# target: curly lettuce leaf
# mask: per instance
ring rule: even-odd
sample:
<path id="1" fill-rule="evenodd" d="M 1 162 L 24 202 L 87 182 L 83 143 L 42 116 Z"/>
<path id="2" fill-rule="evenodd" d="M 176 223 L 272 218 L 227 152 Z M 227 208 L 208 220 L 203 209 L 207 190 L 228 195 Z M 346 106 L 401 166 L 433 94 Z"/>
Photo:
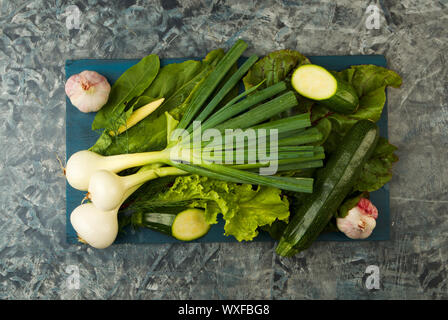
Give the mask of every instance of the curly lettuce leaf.
<path id="1" fill-rule="evenodd" d="M 394 153 L 397 149 L 397 147 L 389 143 L 387 139 L 380 137 L 377 145 L 370 159 L 366 162 L 358 179 L 354 186 L 354 191 L 366 191 L 371 192 L 379 189 L 392 179 L 392 167 L 394 163 L 398 161 L 398 156 Z"/>
<path id="2" fill-rule="evenodd" d="M 223 216 L 226 221 L 225 228 L 225 235 L 232 235 L 239 241 L 246 240 L 251 240 L 258 235 L 258 227 L 269 225 L 278 220 L 283 221 L 287 220 L 289 216 L 289 204 L 286 198 L 281 196 L 281 190 L 270 187 L 258 187 L 257 190 L 244 190 L 247 192 L 245 201 L 241 201 L 238 206 L 238 210 L 231 219 L 227 219 L 225 214 Z"/>
<path id="3" fill-rule="evenodd" d="M 233 236 L 239 241 L 250 241 L 258 235 L 258 227 L 271 224 L 277 220 L 287 220 L 289 216 L 289 204 L 287 198 L 281 195 L 281 190 L 274 188 L 257 186 L 255 190 L 252 185 L 231 183 L 207 178 L 196 175 L 177 177 L 172 187 L 162 194 L 158 194 L 154 200 L 157 201 L 188 201 L 195 200 L 189 205 L 193 207 L 205 209 L 207 223 L 214 224 L 218 222 L 218 214 L 222 214 L 225 224 L 224 230 L 226 236 Z"/>

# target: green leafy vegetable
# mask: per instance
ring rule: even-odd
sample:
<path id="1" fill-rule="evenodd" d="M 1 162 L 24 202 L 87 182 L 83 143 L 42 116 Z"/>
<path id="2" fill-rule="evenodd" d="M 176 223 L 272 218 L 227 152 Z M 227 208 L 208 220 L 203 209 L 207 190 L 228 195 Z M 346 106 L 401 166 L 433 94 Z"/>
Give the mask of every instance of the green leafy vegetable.
<path id="1" fill-rule="evenodd" d="M 106 155 L 159 150 L 166 147 L 167 137 L 178 122 L 180 128 L 189 128 L 194 117 L 204 121 L 205 127 L 213 125 L 220 129 L 251 126 L 267 127 L 280 126 L 279 146 L 287 148 L 304 144 L 310 144 L 331 153 L 337 148 L 346 132 L 359 120 L 368 119 L 375 122 L 379 120 L 386 100 L 385 87 L 390 86 L 397 87 L 401 86 L 401 78 L 394 72 L 385 68 L 369 65 L 354 66 L 340 72 L 331 72 L 336 76 L 348 82 L 354 87 L 359 98 L 359 106 L 355 113 L 347 115 L 337 114 L 293 92 L 283 93 L 290 85 L 290 75 L 299 65 L 311 63 L 306 57 L 294 50 L 280 50 L 271 53 L 255 63 L 257 57 L 252 57 L 239 70 L 235 63 L 246 47 L 245 43 L 240 40 L 226 54 L 220 49 L 212 51 L 203 61 L 188 61 L 163 67 L 143 89 L 139 87 L 117 95 L 115 105 L 96 119 L 95 128 L 109 128 L 120 125 L 134 110 L 159 97 L 164 97 L 165 101 L 155 112 L 119 136 L 111 137 L 105 130 L 91 150 Z M 174 163 L 170 164 L 193 174 L 176 178 L 151 195 L 144 192 L 144 186 L 132 199 L 132 205 L 136 205 L 140 211 L 145 209 L 145 204 L 156 203 L 161 206 L 180 203 L 205 210 L 207 223 L 216 224 L 220 213 L 225 221 L 225 235 L 232 235 L 239 241 L 249 241 L 258 235 L 258 230 L 263 229 L 269 232 L 273 238 L 279 239 L 290 218 L 290 204 L 283 191 L 275 183 L 292 183 L 291 177 L 297 177 L 295 183 L 311 181 L 312 173 L 305 177 L 300 175 L 306 172 L 313 172 L 313 168 L 321 166 L 324 152 L 316 149 L 282 149 L 285 153 L 280 168 L 283 174 L 275 177 L 257 177 L 254 181 L 251 171 L 237 171 L 246 165 L 225 167 L 206 163 L 196 166 Z M 397 149 L 382 138 L 365 166 L 352 192 L 375 191 L 391 179 L 391 166 L 398 159 L 393 152 Z M 299 123 L 295 118 L 288 122 L 277 118 L 294 113 L 306 113 L 311 111 L 312 129 L 296 128 Z M 249 68 L 248 74 L 242 79 L 247 93 L 236 98 L 238 87 L 236 83 Z M 305 160 L 288 162 L 292 152 L 311 155 Z M 277 105 L 284 110 L 282 115 L 270 110 Z M 263 179 L 271 180 L 269 186 L 257 186 Z M 121 87 L 129 85 L 125 76 Z M 239 114 L 249 108 L 254 108 L 244 114 Z M 278 120 L 262 124 L 265 120 Z M 345 203 L 338 210 L 344 210 Z M 332 230 L 330 223 L 326 230 Z M 264 97 L 267 91 L 270 96 Z"/>
<path id="2" fill-rule="evenodd" d="M 224 53 L 222 49 L 212 50 L 202 61 L 188 61 L 177 64 L 171 64 L 162 68 L 153 84 L 146 90 L 144 94 L 155 96 L 165 95 L 165 100 L 161 106 L 154 112 L 124 133 L 116 137 L 112 137 L 108 134 L 108 130 L 104 131 L 97 141 L 89 150 L 105 155 L 112 155 L 126 153 L 131 153 L 162 149 L 166 144 L 166 119 L 164 112 L 168 112 L 177 120 L 179 120 L 186 108 L 185 102 L 197 86 L 211 71 L 222 57 Z M 135 101 L 137 109 L 140 104 L 155 98 L 143 95 Z M 159 77 L 163 78 L 165 85 L 159 82 Z M 196 69 L 199 62 L 200 70 Z M 184 83 L 178 80 L 183 79 Z M 177 74 L 181 74 L 180 78 Z"/>
<path id="3" fill-rule="evenodd" d="M 161 68 L 159 73 L 153 83 L 143 92 L 142 96 L 158 98 L 164 97 L 165 98 L 170 97 L 183 86 L 198 74 L 200 73 L 203 68 L 201 61 L 189 60 L 181 63 L 175 63 L 169 64 Z"/>
<path id="4" fill-rule="evenodd" d="M 140 60 L 137 64 L 126 70 L 112 86 L 108 101 L 97 113 L 92 124 L 92 130 L 107 128 L 112 130 L 122 124 L 126 119 L 120 119 L 123 115 L 122 113 L 125 109 L 127 105 L 133 98 L 138 97 L 153 81 L 159 72 L 160 62 L 158 56 L 154 54 L 151 54 Z"/>
<path id="5" fill-rule="evenodd" d="M 329 154 L 336 150 L 342 138 L 349 129 L 359 120 L 366 119 L 376 122 L 380 119 L 386 99 L 386 94 L 385 90 L 388 85 L 397 88 L 401 86 L 402 81 L 400 76 L 393 71 L 379 66 L 371 65 L 357 65 L 339 72 L 333 72 L 334 75 L 350 83 L 355 89 L 359 98 L 359 107 L 355 113 L 347 115 L 332 112 L 323 106 L 315 104 L 312 108 L 312 122 L 317 124 L 321 121 L 331 121 L 331 132 L 327 135 L 327 139 L 323 141 L 325 149 Z M 325 126 L 325 131 L 328 133 L 329 123 L 320 126 Z"/>
<path id="6" fill-rule="evenodd" d="M 381 137 L 372 155 L 364 166 L 360 176 L 354 187 L 355 191 L 366 191 L 371 192 L 377 190 L 391 180 L 392 176 L 392 164 L 398 161 L 398 157 L 393 153 L 398 149 L 388 142 L 385 138 Z"/>
<path id="7" fill-rule="evenodd" d="M 235 43 L 225 54 L 221 60 L 217 64 L 215 69 L 205 78 L 202 85 L 198 87 L 197 91 L 193 93 L 189 102 L 189 105 L 179 123 L 178 128 L 183 129 L 187 128 L 199 111 L 200 111 L 204 104 L 218 86 L 220 82 L 232 68 L 247 47 L 247 45 L 243 40 L 239 39 Z"/>
<path id="8" fill-rule="evenodd" d="M 243 79 L 244 86 L 247 89 L 258 84 L 264 80 L 266 80 L 264 84 L 260 89 L 270 86 L 286 79 L 288 76 L 297 66 L 310 63 L 310 61 L 302 54 L 296 51 L 287 49 L 274 51 L 258 61 L 249 71 Z"/>
<path id="9" fill-rule="evenodd" d="M 282 81 L 286 82 L 289 89 L 293 89 L 290 82 L 290 77 L 292 73 L 298 66 L 311 63 L 308 58 L 307 58 L 298 51 L 286 49 L 276 51 L 272 52 L 258 61 L 249 71 L 243 79 L 243 82 L 246 90 L 264 81 L 264 82 L 259 89 L 264 89 Z M 312 101 L 296 93 L 296 97 L 299 105 L 292 109 L 287 111 L 282 114 L 287 116 L 302 112 L 309 112 L 313 103 Z M 275 116 L 274 119 L 277 119 L 281 116 Z"/>
<path id="10" fill-rule="evenodd" d="M 288 219 L 289 215 L 289 205 L 286 197 L 281 195 L 281 190 L 268 187 L 258 187 L 257 190 L 247 188 L 243 191 L 247 192 L 241 196 L 241 200 L 239 204 L 239 209 L 231 219 L 227 220 L 225 216 L 226 222 L 225 229 L 226 235 L 232 235 L 239 241 L 245 240 L 249 241 L 258 235 L 257 227 L 262 226 L 269 225 L 275 221 L 283 221 Z"/>
<path id="11" fill-rule="evenodd" d="M 361 97 L 379 88 L 384 88 L 387 86 L 400 87 L 402 83 L 402 79 L 398 74 L 391 70 L 386 68 L 374 65 L 355 65 L 350 68 L 343 71 L 339 73 L 345 80 L 351 83 L 357 92 L 359 97 Z"/>
<path id="12" fill-rule="evenodd" d="M 206 219 L 209 224 L 216 224 L 218 221 L 218 214 L 222 214 L 223 218 L 226 222 L 224 227 L 225 235 L 233 236 L 239 241 L 247 241 L 251 240 L 258 235 L 258 226 L 269 225 L 276 220 L 287 220 L 289 216 L 289 204 L 287 198 L 281 195 L 281 190 L 275 188 L 258 186 L 255 190 L 250 184 L 240 184 L 215 180 L 195 175 L 187 176 L 177 177 L 172 187 L 163 193 L 159 193 L 153 200 L 157 202 L 166 201 L 174 202 L 196 200 L 188 205 L 191 207 L 202 208 L 206 211 Z"/>
<path id="13" fill-rule="evenodd" d="M 147 164 L 155 161 L 177 168 L 179 172 L 195 174 L 228 181 L 267 186 L 291 191 L 312 193 L 313 179 L 309 178 L 296 178 L 284 176 L 271 176 L 242 170 L 221 164 L 216 164 L 206 159 L 202 159 L 202 145 L 198 146 L 189 142 L 193 132 L 186 137 L 170 140 L 166 145 L 166 138 L 173 126 L 168 130 L 164 120 L 163 130 L 158 130 L 152 135 L 144 135 L 139 129 L 138 133 L 144 140 L 135 146 L 128 138 L 132 130 L 139 126 L 131 127 L 131 131 L 126 129 L 123 141 L 126 152 L 119 152 L 122 154 L 130 151 L 131 147 L 139 147 L 148 142 L 149 138 L 152 145 L 165 143 L 165 149 L 146 154 L 131 151 L 133 155 L 131 159 L 142 157 L 141 164 Z M 244 73 L 257 60 L 256 56 L 250 58 L 228 78 L 226 83 L 220 88 L 220 81 L 225 79 L 247 46 L 244 41 L 238 40 L 221 59 L 213 70 L 196 85 L 188 97 L 182 104 L 185 108 L 182 116 L 178 122 L 174 109 L 165 113 L 170 123 L 177 123 L 176 129 L 187 128 L 191 122 L 197 115 L 206 117 L 225 97 L 233 88 Z M 287 111 L 297 105 L 297 99 L 293 92 L 289 91 L 242 114 L 217 124 L 217 129 L 242 129 L 260 124 L 283 111 Z M 280 159 L 285 166 L 300 162 L 313 162 L 305 164 L 301 163 L 298 169 L 318 167 L 322 165 L 321 159 L 324 155 L 322 150 L 317 150 L 319 154 L 313 152 L 306 152 L 284 148 Z M 301 126 L 282 126 L 281 134 L 293 133 L 295 139 L 310 135 L 308 130 L 301 130 L 311 125 L 308 113 L 304 122 L 296 122 Z M 295 146 L 301 144 L 294 140 L 284 140 L 280 141 L 282 147 Z M 247 151 L 234 149 L 225 151 L 235 152 L 239 155 L 244 155 Z M 276 165 L 277 159 L 263 159 L 264 161 Z M 201 111 L 209 96 L 212 101 Z M 231 109 L 223 107 L 226 114 L 233 113 Z M 214 97 L 210 97 L 216 89 L 218 90 Z M 266 168 L 262 167 L 259 172 L 265 172 Z M 143 174 L 141 179 L 147 178 L 147 174 Z M 122 170 L 129 167 L 121 165 Z M 316 132 L 319 136 L 313 135 L 320 139 L 320 133 Z M 129 160 L 129 165 L 134 163 Z M 237 102 L 233 98 L 232 103 Z M 289 120 L 295 121 L 295 117 Z M 139 125 L 144 122 L 140 120 Z M 294 130 L 299 128 L 300 132 Z"/>

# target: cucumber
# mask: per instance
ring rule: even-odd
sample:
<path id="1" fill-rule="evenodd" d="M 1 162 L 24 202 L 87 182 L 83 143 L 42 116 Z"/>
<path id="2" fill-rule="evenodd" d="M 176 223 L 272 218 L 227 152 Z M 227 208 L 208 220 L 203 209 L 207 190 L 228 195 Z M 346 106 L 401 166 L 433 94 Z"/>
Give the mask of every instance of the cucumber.
<path id="1" fill-rule="evenodd" d="M 354 88 L 348 82 L 338 79 L 327 70 L 320 66 L 312 64 L 307 64 L 298 67 L 294 72 L 291 79 L 292 86 L 299 94 L 326 106 L 333 111 L 346 114 L 354 113 L 357 108 L 359 103 L 358 96 Z"/>
<path id="2" fill-rule="evenodd" d="M 363 166 L 368 159 L 375 148 L 378 140 L 378 128 L 376 124 L 368 120 L 360 120 L 348 131 L 338 149 L 329 157 L 328 162 L 325 167 L 317 170 L 314 191 L 311 195 L 306 197 L 291 220 L 288 224 L 282 236 L 276 249 L 277 254 L 284 256 L 291 256 L 309 247 L 322 231 L 328 223 L 333 215 L 346 197 L 351 191 L 353 186 L 361 171 Z"/>
<path id="3" fill-rule="evenodd" d="M 140 211 L 136 212 L 132 215 L 132 225 L 135 227 L 143 227 L 160 232 L 173 237 L 179 240 L 188 241 L 194 240 L 203 236 L 208 232 L 211 226 L 210 224 L 206 223 L 204 211 L 199 209 L 173 206 L 174 207 L 162 207 L 153 211 L 147 212 Z"/>
<path id="4" fill-rule="evenodd" d="M 205 218 L 205 214 L 203 210 L 197 209 L 188 209 L 179 213 L 176 217 L 172 225 L 172 234 L 176 239 L 184 241 L 189 241 L 197 239 L 205 235 L 209 230 L 211 225 L 206 222 Z"/>
<path id="5" fill-rule="evenodd" d="M 176 213 L 166 212 L 146 212 L 141 214 L 140 219 L 139 226 L 145 227 L 171 236 L 172 234 L 172 225 L 177 215 Z M 138 224 L 134 223 L 134 227 Z"/>

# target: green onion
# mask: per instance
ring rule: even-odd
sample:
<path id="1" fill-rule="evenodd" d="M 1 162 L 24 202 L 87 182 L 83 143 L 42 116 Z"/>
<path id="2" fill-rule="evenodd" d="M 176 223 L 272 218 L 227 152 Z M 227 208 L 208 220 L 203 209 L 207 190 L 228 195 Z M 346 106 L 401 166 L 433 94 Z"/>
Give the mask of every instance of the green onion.
<path id="1" fill-rule="evenodd" d="M 301 114 L 282 119 L 265 123 L 263 124 L 251 127 L 256 130 L 261 129 L 271 130 L 272 129 L 278 129 L 278 134 L 285 132 L 301 129 L 311 126 L 310 113 Z"/>
<path id="2" fill-rule="evenodd" d="M 230 135 L 231 145 L 217 146 L 216 150 L 210 148 L 219 141 L 200 145 L 199 147 L 188 145 L 180 141 L 171 141 L 165 150 L 148 154 L 138 154 L 128 155 L 120 168 L 125 169 L 137 164 L 144 165 L 155 163 L 171 165 L 186 172 L 201 174 L 218 179 L 271 186 L 287 190 L 302 192 L 312 192 L 312 179 L 300 180 L 288 178 L 279 178 L 275 176 L 259 175 L 241 170 L 230 166 L 236 164 L 246 164 L 248 169 L 257 167 L 262 168 L 272 164 L 282 166 L 310 162 L 316 165 L 316 161 L 324 158 L 323 150 L 319 147 L 306 146 L 298 147 L 303 144 L 319 141 L 323 135 L 315 128 L 305 129 L 311 125 L 309 113 L 269 122 L 272 117 L 297 105 L 297 99 L 293 91 L 286 91 L 286 85 L 283 81 L 274 85 L 250 95 L 250 89 L 234 99 L 205 121 L 205 129 L 213 127 L 221 131 L 236 130 Z M 229 79 L 201 112 L 202 107 L 217 86 L 240 56 L 247 46 L 243 41 L 237 41 L 233 47 L 225 54 L 216 67 L 204 81 L 198 85 L 187 103 L 187 109 L 176 129 L 183 129 L 188 126 L 199 111 L 199 119 L 206 119 L 232 87 L 237 83 L 248 67 L 255 61 L 257 57 L 249 58 L 247 63 Z M 269 141 L 259 141 L 254 137 L 246 134 L 242 129 L 265 129 L 265 131 L 275 130 L 280 133 L 281 138 L 276 146 Z M 233 156 L 229 164 L 226 160 L 224 165 L 212 163 L 213 159 L 228 160 L 226 156 Z M 109 171 L 109 158 L 105 157 L 102 162 Z M 235 146 L 234 142 L 238 140 L 245 143 L 243 147 Z M 196 132 L 189 133 L 190 139 Z M 136 158 L 140 159 L 138 163 L 132 160 Z M 254 152 L 257 150 L 266 153 Z M 244 100 L 238 100 L 244 96 Z M 249 155 L 255 157 L 249 159 Z"/>
<path id="3" fill-rule="evenodd" d="M 272 97 L 277 94 L 287 89 L 285 82 L 281 82 L 274 85 L 253 94 L 249 96 L 245 99 L 237 103 L 233 104 L 228 104 L 219 110 L 208 119 L 202 124 L 202 129 L 204 130 L 215 126 L 223 122 L 261 102 Z M 251 90 L 252 88 L 248 90 L 247 91 Z"/>
<path id="4" fill-rule="evenodd" d="M 202 111 L 195 119 L 195 121 L 204 121 L 214 110 L 222 100 L 239 81 L 246 73 L 249 69 L 258 59 L 258 58 L 255 54 L 247 59 L 244 63 L 230 78 L 218 92 L 208 104 Z M 191 131 L 191 124 L 187 129 L 187 131 Z"/>
<path id="5" fill-rule="evenodd" d="M 317 128 L 313 127 L 294 135 L 283 139 L 278 140 L 278 145 L 281 146 L 290 146 L 299 145 L 317 142 L 321 140 L 322 138 L 322 134 Z"/>
<path id="6" fill-rule="evenodd" d="M 216 67 L 204 81 L 189 102 L 189 106 L 180 121 L 177 128 L 181 129 L 185 129 L 190 123 L 216 88 L 221 80 L 224 78 L 227 73 L 237 61 L 247 47 L 247 44 L 242 40 L 237 40 L 235 44 L 228 51 L 220 61 Z"/>
<path id="7" fill-rule="evenodd" d="M 264 176 L 249 172 L 211 163 L 202 163 L 200 166 L 211 171 L 213 171 L 220 174 L 224 177 L 239 179 L 248 183 L 274 187 L 285 190 L 299 192 L 312 193 L 313 187 L 313 179 L 309 178 L 303 178 L 299 179 L 297 178 L 270 176 Z M 184 171 L 190 172 L 188 167 L 184 169 Z"/>
<path id="8" fill-rule="evenodd" d="M 198 166 L 175 161 L 171 161 L 169 164 L 172 166 L 177 168 L 188 172 L 192 174 L 195 174 L 215 179 L 220 180 L 237 183 L 246 183 L 242 180 L 235 178 L 223 175 L 203 168 Z"/>
<path id="9" fill-rule="evenodd" d="M 223 131 L 226 129 L 247 128 L 266 120 L 277 114 L 287 110 L 297 105 L 297 99 L 295 95 L 292 91 L 288 91 L 282 95 L 269 101 L 246 112 L 234 118 L 230 119 L 225 122 L 218 125 L 214 128 Z"/>
<path id="10" fill-rule="evenodd" d="M 316 160 L 314 161 L 300 162 L 287 164 L 281 165 L 283 164 L 279 164 L 277 171 L 280 172 L 284 171 L 288 171 L 304 169 L 318 168 L 323 166 L 323 161 L 321 160 Z"/>
<path id="11" fill-rule="evenodd" d="M 313 161 L 302 162 L 292 163 L 286 163 L 284 164 L 280 162 L 282 161 L 277 162 L 277 172 L 305 169 L 322 167 L 323 165 L 323 161 L 321 160 L 317 160 Z M 272 163 L 268 163 L 270 164 L 259 165 L 261 164 L 248 164 L 238 165 L 232 166 L 232 168 L 254 172 L 258 171 L 260 167 L 266 167 L 270 165 L 272 165 Z"/>

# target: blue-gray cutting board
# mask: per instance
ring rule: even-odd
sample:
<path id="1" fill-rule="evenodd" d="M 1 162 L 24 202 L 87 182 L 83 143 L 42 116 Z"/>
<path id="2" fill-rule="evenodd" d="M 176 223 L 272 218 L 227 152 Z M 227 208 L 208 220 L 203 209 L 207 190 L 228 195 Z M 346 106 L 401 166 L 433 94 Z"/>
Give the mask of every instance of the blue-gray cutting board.
<path id="1" fill-rule="evenodd" d="M 95 113 L 87 114 L 82 113 L 71 104 L 68 98 L 66 98 L 66 151 L 67 159 L 75 152 L 86 149 L 93 145 L 99 136 L 99 132 L 92 132 L 91 126 Z M 85 59 L 83 60 L 67 60 L 65 68 L 67 80 L 71 75 L 87 70 L 96 71 L 105 76 L 111 84 L 126 70 L 138 62 L 140 60 L 109 60 Z M 340 71 L 353 65 L 370 64 L 386 67 L 387 63 L 385 57 L 381 55 L 357 55 L 353 56 L 309 56 L 312 63 L 320 65 L 330 70 Z M 383 188 L 371 193 L 371 200 L 377 207 L 379 211 L 379 216 L 377 220 L 377 225 L 369 239 L 357 241 L 388 240 L 390 231 L 389 187 L 387 183 Z M 120 234 L 115 243 L 158 243 L 181 242 L 171 237 L 148 229 L 141 229 L 137 232 L 129 228 L 125 234 Z M 70 222 L 70 214 L 80 203 L 86 193 L 73 189 L 67 182 L 66 191 L 66 234 L 68 243 L 77 243 L 77 235 Z M 238 241 L 231 236 L 224 236 L 224 222 L 221 218 L 218 224 L 212 226 L 208 234 L 194 242 L 233 242 Z M 343 233 L 323 233 L 318 240 L 323 241 L 355 241 L 347 238 Z M 378 123 L 381 136 L 388 138 L 387 100 L 381 118 Z M 171 59 L 161 59 L 161 66 L 173 63 L 177 63 L 196 58 L 175 58 Z M 261 232 L 253 241 L 273 241 L 266 232 Z"/>

